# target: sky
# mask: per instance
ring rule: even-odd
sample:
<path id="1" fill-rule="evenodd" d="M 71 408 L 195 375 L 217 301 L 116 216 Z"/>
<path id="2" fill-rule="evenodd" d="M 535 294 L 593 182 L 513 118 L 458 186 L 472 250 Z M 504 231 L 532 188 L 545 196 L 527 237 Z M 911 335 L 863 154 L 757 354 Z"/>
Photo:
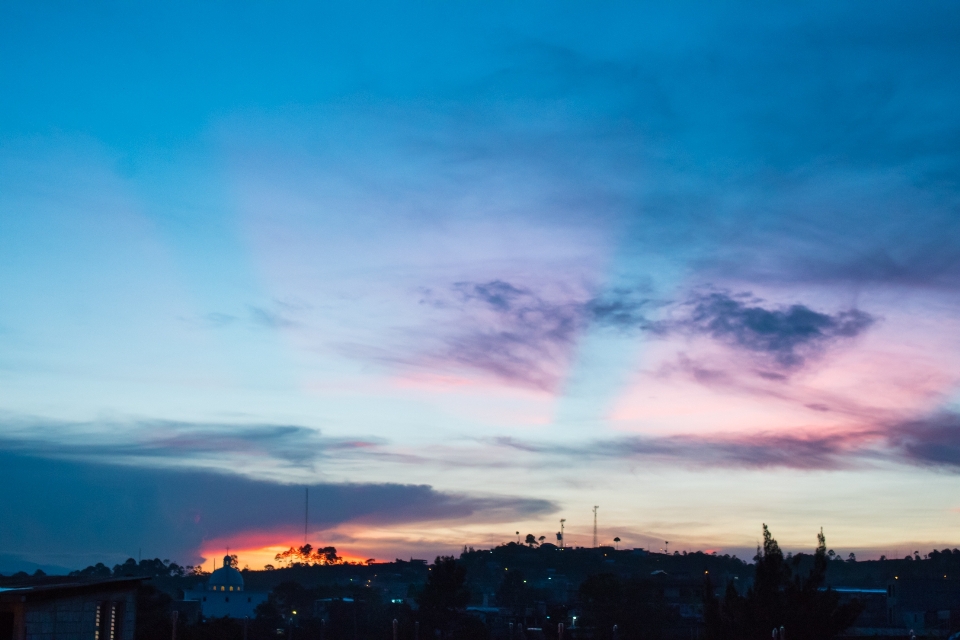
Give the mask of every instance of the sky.
<path id="1" fill-rule="evenodd" d="M 0 571 L 33 566 L 73 568 L 143 555 L 210 567 L 228 549 L 253 569 L 295 543 L 330 544 L 350 559 L 425 558 L 504 543 L 531 532 L 553 542 L 564 518 L 567 545 L 590 547 L 597 504 L 599 543 L 675 551 L 703 549 L 750 559 L 764 522 L 787 550 L 811 550 L 820 527 L 838 553 L 894 557 L 960 543 L 960 6 L 953 3 L 593 3 L 97 3 L 4 2 L 0 9 L 0 477 Z"/>

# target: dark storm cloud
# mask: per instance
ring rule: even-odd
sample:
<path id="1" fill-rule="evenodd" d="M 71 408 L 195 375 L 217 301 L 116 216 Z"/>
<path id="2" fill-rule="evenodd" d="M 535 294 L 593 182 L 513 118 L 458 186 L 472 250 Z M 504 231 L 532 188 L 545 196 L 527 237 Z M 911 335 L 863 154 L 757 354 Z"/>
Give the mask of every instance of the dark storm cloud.
<path id="1" fill-rule="evenodd" d="M 797 367 L 803 364 L 806 355 L 820 350 L 837 340 L 855 337 L 874 323 L 874 318 L 865 312 L 855 309 L 829 314 L 815 311 L 802 304 L 776 308 L 766 308 L 748 294 L 734 296 L 724 293 L 715 292 L 696 296 L 689 303 L 692 307 L 688 317 L 679 326 L 704 334 L 742 349 L 771 356 L 778 365 L 787 368 Z"/>
<path id="2" fill-rule="evenodd" d="M 4 514 L 0 535 L 0 549 L 32 559 L 56 559 L 59 565 L 76 566 L 97 560 L 120 560 L 142 549 L 146 553 L 193 563 L 203 541 L 258 531 L 279 531 L 303 527 L 304 487 L 191 469 L 157 469 L 46 458 L 5 451 L 0 453 L 0 513 Z M 348 522 L 376 525 L 471 518 L 476 521 L 510 519 L 547 514 L 557 509 L 551 502 L 537 499 L 445 493 L 424 485 L 344 483 L 310 485 L 311 519 L 318 530 Z"/>
<path id="3" fill-rule="evenodd" d="M 452 337 L 446 340 L 447 351 L 444 358 L 456 363 L 491 373 L 503 379 L 549 390 L 556 384 L 578 336 L 591 324 L 625 330 L 638 328 L 647 324 L 641 310 L 650 302 L 638 297 L 635 291 L 616 290 L 585 300 L 572 298 L 561 301 L 548 300 L 530 289 L 500 280 L 486 282 L 459 282 L 453 288 L 457 298 L 456 305 L 465 318 Z"/>

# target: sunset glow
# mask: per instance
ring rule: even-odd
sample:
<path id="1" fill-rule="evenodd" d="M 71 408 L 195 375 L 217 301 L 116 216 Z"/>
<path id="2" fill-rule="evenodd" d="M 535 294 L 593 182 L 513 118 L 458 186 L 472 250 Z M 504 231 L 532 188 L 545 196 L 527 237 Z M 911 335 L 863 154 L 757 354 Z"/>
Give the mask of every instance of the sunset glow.
<path id="1" fill-rule="evenodd" d="M 872 557 L 918 544 L 960 547 L 960 143 L 960 15 L 947 3 L 763 5 L 615 3 L 601 6 L 528 4 L 362 5 L 333 3 L 190 10 L 130 3 L 97 10 L 29 4 L 0 7 L 0 480 L 17 489 L 0 498 L 0 571 L 66 570 L 147 555 L 210 568 L 230 549 L 244 566 L 260 569 L 293 544 L 333 545 L 348 562 L 437 557 L 534 536 L 555 542 L 562 518 L 572 546 L 592 545 L 593 506 L 598 505 L 598 538 L 632 548 L 714 549 L 751 555 L 764 522 L 787 550 L 809 549 L 822 526 L 836 549 Z"/>

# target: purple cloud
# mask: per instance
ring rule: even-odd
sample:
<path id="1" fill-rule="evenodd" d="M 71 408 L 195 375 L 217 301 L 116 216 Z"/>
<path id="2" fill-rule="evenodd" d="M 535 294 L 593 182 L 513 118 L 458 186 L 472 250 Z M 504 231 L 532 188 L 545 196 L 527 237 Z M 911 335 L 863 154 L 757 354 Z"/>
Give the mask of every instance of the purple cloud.
<path id="1" fill-rule="evenodd" d="M 850 467 L 849 455 L 856 452 L 856 446 L 861 440 L 860 436 L 840 435 L 785 435 L 768 434 L 729 434 L 710 436 L 676 435 L 672 436 L 634 436 L 594 441 L 574 446 L 558 446 L 519 441 L 512 438 L 496 439 L 497 444 L 530 453 L 576 457 L 580 459 L 643 459 L 705 467 L 762 469 L 766 468 L 833 469 Z"/>
<path id="2" fill-rule="evenodd" d="M 873 316 L 856 308 L 832 314 L 815 311 L 802 304 L 795 304 L 785 307 L 767 308 L 749 294 L 731 295 L 719 292 L 695 296 L 688 304 L 692 306 L 688 317 L 678 325 L 684 329 L 707 335 L 741 349 L 771 357 L 774 363 L 786 369 L 802 366 L 806 358 L 838 340 L 856 337 L 876 321 Z"/>
<path id="3" fill-rule="evenodd" d="M 642 459 L 707 467 L 756 469 L 785 468 L 811 470 L 826 470 L 852 468 L 873 462 L 886 461 L 914 466 L 942 468 L 949 471 L 960 472 L 960 413 L 944 412 L 932 416 L 904 421 L 896 421 L 869 428 L 823 433 L 727 433 L 707 435 L 632 436 L 587 442 L 575 445 L 558 445 L 505 438 L 493 440 L 498 445 L 533 454 L 560 456 L 581 459 Z"/>
<path id="4" fill-rule="evenodd" d="M 887 437 L 889 445 L 897 454 L 899 458 L 917 465 L 939 467 L 960 470 L 960 415 L 952 412 L 944 412 L 929 417 L 902 422 L 895 427 Z"/>
<path id="5" fill-rule="evenodd" d="M 445 306 L 453 306 L 462 314 L 456 328 L 444 342 L 443 360 L 491 374 L 508 381 L 541 389 L 552 390 L 561 378 L 577 339 L 590 324 L 622 330 L 630 330 L 645 327 L 648 323 L 642 312 L 649 302 L 630 290 L 616 290 L 595 296 L 569 296 L 559 300 L 548 299 L 528 288 L 500 280 L 485 282 L 460 282 L 453 285 L 454 301 L 441 303 Z"/>

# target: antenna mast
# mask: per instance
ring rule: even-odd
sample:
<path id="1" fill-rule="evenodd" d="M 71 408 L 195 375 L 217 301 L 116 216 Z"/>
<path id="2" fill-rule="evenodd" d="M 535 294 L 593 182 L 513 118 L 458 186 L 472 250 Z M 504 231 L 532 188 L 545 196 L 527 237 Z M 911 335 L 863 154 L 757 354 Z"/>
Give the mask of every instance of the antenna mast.
<path id="1" fill-rule="evenodd" d="M 566 519 L 560 519 L 561 530 L 560 541 L 560 545 L 561 549 L 565 548 L 564 523 L 565 524 Z"/>
<path id="2" fill-rule="evenodd" d="M 598 547 L 597 520 L 597 513 L 599 506 L 594 506 L 593 509 L 594 520 L 593 531 L 593 547 L 596 548 Z"/>
<path id="3" fill-rule="evenodd" d="M 304 537 L 304 545 L 308 544 L 307 543 L 308 533 L 308 525 L 309 503 L 309 489 L 308 485 L 305 489 L 305 514 Z"/>

